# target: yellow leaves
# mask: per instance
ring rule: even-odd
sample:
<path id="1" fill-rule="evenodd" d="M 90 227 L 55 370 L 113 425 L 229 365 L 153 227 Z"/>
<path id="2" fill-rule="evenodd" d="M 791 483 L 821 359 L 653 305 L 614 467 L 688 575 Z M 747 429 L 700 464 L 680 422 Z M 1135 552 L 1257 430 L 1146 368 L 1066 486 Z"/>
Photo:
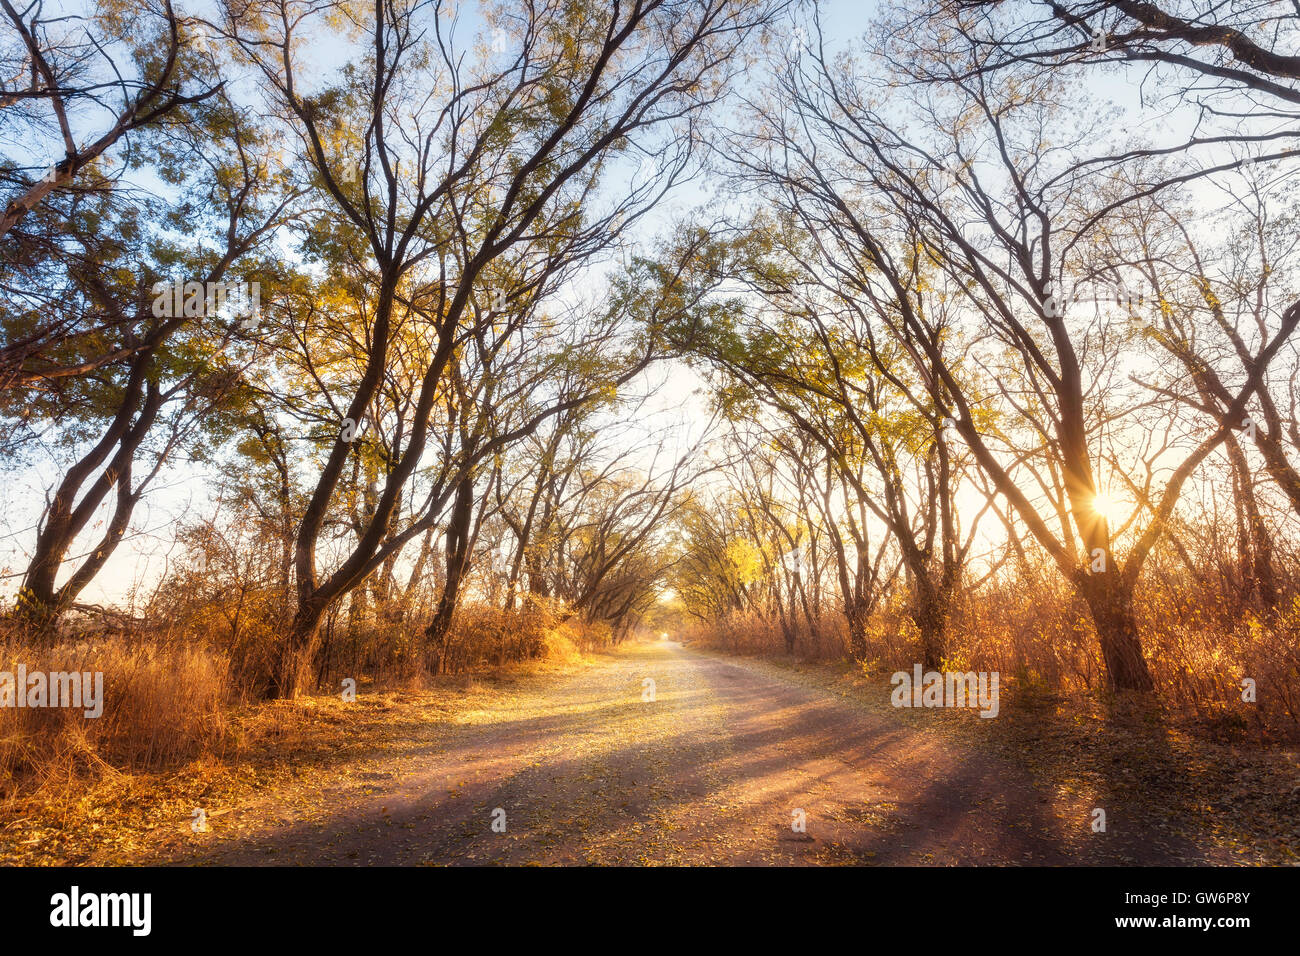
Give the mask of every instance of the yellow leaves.
<path id="1" fill-rule="evenodd" d="M 735 539 L 726 546 L 725 557 L 733 572 L 735 580 L 743 584 L 752 584 L 762 576 L 764 564 L 762 552 L 748 539 Z"/>
<path id="2" fill-rule="evenodd" d="M 324 24 L 336 35 L 342 35 L 353 42 L 367 35 L 373 30 L 374 14 L 374 5 L 366 0 L 340 0 L 326 9 L 323 19 Z"/>

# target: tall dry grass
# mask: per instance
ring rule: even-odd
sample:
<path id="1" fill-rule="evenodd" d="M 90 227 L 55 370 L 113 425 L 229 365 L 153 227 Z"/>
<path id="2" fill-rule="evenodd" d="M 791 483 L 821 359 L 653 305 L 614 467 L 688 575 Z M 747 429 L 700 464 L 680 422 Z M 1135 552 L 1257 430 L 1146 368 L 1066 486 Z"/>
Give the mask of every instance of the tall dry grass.
<path id="1" fill-rule="evenodd" d="M 287 601 L 274 588 L 195 589 L 152 602 L 147 621 L 110 634 L 84 620 L 68 622 L 54 647 L 13 623 L 0 622 L 0 671 L 85 672 L 103 674 L 102 716 L 88 719 L 81 708 L 0 708 L 0 798 L 67 785 L 79 779 L 162 768 L 207 755 L 219 756 L 252 744 L 244 730 L 293 718 L 281 704 L 264 703 L 265 680 L 275 647 L 285 629 Z M 388 609 L 368 606 L 366 616 L 350 615 L 346 604 L 327 618 L 315 662 L 317 691 L 337 695 L 343 678 L 353 678 L 364 693 L 393 689 L 416 690 L 445 680 L 539 659 L 566 661 L 608 645 L 615 638 L 607 627 L 591 625 L 554 602 L 532 601 L 513 611 L 471 603 L 457 613 L 445 650 L 430 648 L 423 632 L 425 622 L 414 614 L 396 620 Z M 232 717 L 238 710 L 243 729 L 233 727 Z M 439 675 L 430 671 L 435 656 L 441 663 Z"/>
<path id="2" fill-rule="evenodd" d="M 1300 597 L 1264 614 L 1229 599 L 1191 589 L 1153 588 L 1142 593 L 1137 603 L 1138 625 L 1161 707 L 1209 736 L 1300 741 Z M 1105 695 L 1104 671 L 1089 612 L 1065 584 L 1046 575 L 1040 580 L 1021 578 L 987 585 L 955 602 L 948 620 L 944 670 L 999 671 L 1005 692 L 1023 697 Z M 911 669 L 921 658 L 919 636 L 902 598 L 886 602 L 867 624 L 867 653 L 859 667 L 876 676 Z M 687 639 L 734 653 L 778 657 L 786 655 L 782 630 L 775 619 L 752 613 L 736 614 L 710 624 L 693 624 L 680 633 Z M 798 621 L 795 655 L 802 660 L 848 660 L 846 627 L 842 613 L 826 613 L 817 628 Z M 1245 679 L 1254 681 L 1255 702 L 1243 700 Z"/>
<path id="3" fill-rule="evenodd" d="M 220 655 L 200 646 L 126 636 L 103 636 L 46 648 L 34 647 L 21 631 L 10 629 L 0 637 L 0 670 L 15 673 L 21 663 L 27 671 L 103 673 L 102 715 L 85 717 L 84 708 L 46 707 L 0 707 L 0 794 L 107 772 L 140 770 L 178 761 L 219 747 L 226 733 L 227 706 L 229 699 L 228 662 Z"/>

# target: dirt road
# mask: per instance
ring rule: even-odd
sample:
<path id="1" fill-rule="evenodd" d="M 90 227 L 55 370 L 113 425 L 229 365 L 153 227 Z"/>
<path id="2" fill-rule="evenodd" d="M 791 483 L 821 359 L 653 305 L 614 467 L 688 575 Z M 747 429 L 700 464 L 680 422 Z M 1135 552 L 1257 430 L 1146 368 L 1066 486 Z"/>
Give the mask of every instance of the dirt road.
<path id="1" fill-rule="evenodd" d="M 628 646 L 566 676 L 499 697 L 363 769 L 364 784 L 315 794 L 313 813 L 298 812 L 292 796 L 271 794 L 232 813 L 253 826 L 219 827 L 199 837 L 188 863 L 387 864 L 1019 864 L 1199 861 L 1205 859 L 1172 837 L 1158 843 L 1131 833 L 1113 815 L 1106 833 L 1092 833 L 1090 807 L 1038 788 L 1012 762 L 962 750 L 936 733 L 904 724 L 888 706 L 873 709 L 792 679 L 769 666 L 717 659 L 665 641 Z"/>

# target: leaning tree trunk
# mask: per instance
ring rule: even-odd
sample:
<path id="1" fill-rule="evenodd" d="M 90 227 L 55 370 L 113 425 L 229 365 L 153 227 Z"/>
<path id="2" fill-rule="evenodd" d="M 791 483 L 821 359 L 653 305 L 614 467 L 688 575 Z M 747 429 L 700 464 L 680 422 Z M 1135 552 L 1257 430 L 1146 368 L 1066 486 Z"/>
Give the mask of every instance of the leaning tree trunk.
<path id="1" fill-rule="evenodd" d="M 115 417 L 97 443 L 65 473 L 46 512 L 19 593 L 19 613 L 38 635 L 49 635 L 61 615 L 114 551 L 128 523 L 135 500 L 130 487 L 132 459 L 153 423 L 163 399 L 157 383 L 144 378 L 152 356 L 144 354 L 135 360 Z M 55 587 L 58 574 L 76 537 L 86 528 L 113 487 L 117 488 L 117 505 L 105 535 L 84 564 L 62 588 Z M 105 465 L 99 477 L 89 481 L 94 470 Z"/>
<path id="2" fill-rule="evenodd" d="M 273 699 L 295 699 L 309 682 L 312 661 L 319 642 L 319 628 L 324 608 L 314 603 L 302 604 L 295 616 L 286 639 L 280 645 L 272 661 L 268 678 L 267 697 Z"/>

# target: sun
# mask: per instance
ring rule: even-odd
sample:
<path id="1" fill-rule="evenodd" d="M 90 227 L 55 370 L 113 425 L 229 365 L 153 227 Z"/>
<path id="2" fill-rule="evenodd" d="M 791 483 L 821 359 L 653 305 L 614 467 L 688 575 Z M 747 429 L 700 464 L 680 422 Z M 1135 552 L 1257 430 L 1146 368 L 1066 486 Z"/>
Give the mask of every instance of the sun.
<path id="1" fill-rule="evenodd" d="M 1122 517 L 1120 505 L 1104 492 L 1098 492 L 1093 499 L 1092 506 L 1095 511 L 1106 519 L 1108 523 L 1113 524 Z"/>

